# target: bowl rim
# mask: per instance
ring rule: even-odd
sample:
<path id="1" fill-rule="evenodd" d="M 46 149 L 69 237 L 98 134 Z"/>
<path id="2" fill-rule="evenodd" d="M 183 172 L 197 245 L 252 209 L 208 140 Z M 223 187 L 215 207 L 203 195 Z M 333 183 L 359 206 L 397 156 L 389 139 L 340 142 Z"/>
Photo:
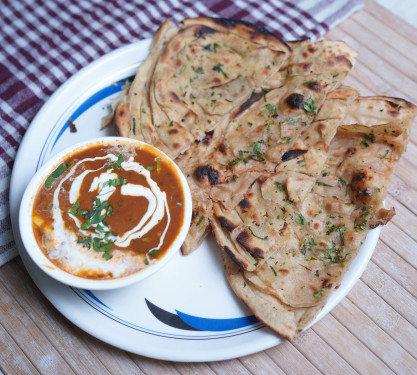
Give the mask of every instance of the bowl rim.
<path id="1" fill-rule="evenodd" d="M 179 250 L 187 235 L 191 221 L 192 209 L 192 202 L 190 188 L 184 175 L 176 163 L 161 150 L 145 142 L 125 137 L 112 136 L 95 138 L 80 142 L 66 148 L 50 158 L 32 177 L 26 188 L 22 198 L 19 210 L 19 229 L 25 250 L 37 266 L 44 272 L 56 280 L 72 287 L 91 290 L 109 290 L 124 287 L 138 282 L 150 276 L 162 268 Z M 32 215 L 35 198 L 41 185 L 45 180 L 69 155 L 98 144 L 116 144 L 114 143 L 130 144 L 136 146 L 141 146 L 149 149 L 154 153 L 160 156 L 171 164 L 178 175 L 184 195 L 184 214 L 183 223 L 178 234 L 161 259 L 145 268 L 126 276 L 112 279 L 88 279 L 68 273 L 57 266 L 43 253 L 36 240 L 32 227 Z"/>

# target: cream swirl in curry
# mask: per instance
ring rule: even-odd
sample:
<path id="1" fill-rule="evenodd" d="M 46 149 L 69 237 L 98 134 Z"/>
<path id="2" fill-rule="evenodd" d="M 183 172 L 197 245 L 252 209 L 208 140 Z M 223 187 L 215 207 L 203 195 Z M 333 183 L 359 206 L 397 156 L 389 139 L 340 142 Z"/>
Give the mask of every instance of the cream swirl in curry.
<path id="1" fill-rule="evenodd" d="M 51 174 L 37 193 L 33 213 L 33 227 L 36 239 L 42 250 L 54 264 L 69 273 L 86 278 L 116 278 L 136 272 L 155 262 L 163 255 L 179 233 L 184 218 L 184 195 L 177 173 L 166 159 L 152 153 L 150 148 L 142 145 L 137 148 L 124 143 L 116 146 L 100 145 L 76 152 L 67 157 Z"/>

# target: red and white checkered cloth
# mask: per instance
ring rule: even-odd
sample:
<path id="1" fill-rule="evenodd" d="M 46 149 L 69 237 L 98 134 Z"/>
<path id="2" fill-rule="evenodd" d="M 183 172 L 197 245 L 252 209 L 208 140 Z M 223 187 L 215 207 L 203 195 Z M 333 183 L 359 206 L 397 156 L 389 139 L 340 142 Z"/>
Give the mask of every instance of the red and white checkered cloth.
<path id="1" fill-rule="evenodd" d="M 18 146 L 25 132 L 36 113 L 58 87 L 72 75 L 99 57 L 121 46 L 143 39 L 152 37 L 159 25 L 168 17 L 177 22 L 189 17 L 206 16 L 242 19 L 262 26 L 286 40 L 293 40 L 307 37 L 318 38 L 362 6 L 361 0 L 224 0 L 187 1 L 173 0 L 36 0 L 3 0 L 0 12 L 0 161 L 0 266 L 17 254 L 11 228 L 8 200 L 11 170 Z"/>

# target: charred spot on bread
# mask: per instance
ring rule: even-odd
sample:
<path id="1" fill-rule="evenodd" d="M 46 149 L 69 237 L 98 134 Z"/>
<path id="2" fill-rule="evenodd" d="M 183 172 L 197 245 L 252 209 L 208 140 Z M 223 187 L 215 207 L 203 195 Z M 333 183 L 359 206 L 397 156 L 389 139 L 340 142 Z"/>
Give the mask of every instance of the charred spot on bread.
<path id="1" fill-rule="evenodd" d="M 289 150 L 283 154 L 281 158 L 282 162 L 285 162 L 293 159 L 298 157 L 298 156 L 302 155 L 308 151 L 306 150 Z"/>
<path id="2" fill-rule="evenodd" d="M 253 104 L 260 100 L 265 94 L 264 90 L 259 92 L 253 92 L 251 96 L 242 104 L 240 106 L 237 111 L 233 114 L 232 118 L 234 119 L 235 118 L 245 111 L 247 109 Z"/>
<path id="3" fill-rule="evenodd" d="M 233 252 L 233 251 L 229 249 L 229 247 L 225 245 L 223 248 L 223 249 L 234 263 L 239 266 L 240 269 L 244 271 L 247 269 L 248 265 L 248 264 L 241 261 L 237 259 L 237 258 Z"/>
<path id="4" fill-rule="evenodd" d="M 241 245 L 252 254 L 258 257 L 263 259 L 265 256 L 265 254 L 263 250 L 257 247 L 251 246 L 252 235 L 251 235 L 249 231 L 245 228 L 236 238 L 237 242 Z"/>
<path id="5" fill-rule="evenodd" d="M 315 81 L 311 82 L 309 82 L 304 85 L 311 90 L 316 92 L 320 92 L 322 88 L 321 84 L 319 82 Z"/>
<path id="6" fill-rule="evenodd" d="M 219 222 L 221 226 L 229 232 L 231 232 L 238 227 L 237 226 L 231 222 L 226 218 L 222 216 L 216 216 L 216 217 Z"/>
<path id="7" fill-rule="evenodd" d="M 194 173 L 195 176 L 198 181 L 203 182 L 206 176 L 207 177 L 211 185 L 215 185 L 219 183 L 220 176 L 218 171 L 210 166 L 205 165 L 207 166 L 201 166 L 196 169 Z"/>
<path id="8" fill-rule="evenodd" d="M 197 218 L 199 214 L 199 210 L 195 209 L 194 210 L 193 208 L 192 213 L 191 221 L 193 221 Z"/>
<path id="9" fill-rule="evenodd" d="M 250 34 L 253 36 L 259 35 L 270 36 L 276 39 L 283 44 L 290 50 L 291 50 L 290 46 L 282 39 L 277 35 L 271 32 L 265 28 L 261 26 L 251 23 L 247 21 L 228 18 L 213 18 L 213 21 L 224 27 L 229 28 L 236 28 L 239 24 L 245 26 L 250 29 Z"/>
<path id="10" fill-rule="evenodd" d="M 199 38 L 205 39 L 206 35 L 208 35 L 212 34 L 217 33 L 217 31 L 209 27 L 205 26 L 201 26 L 195 33 L 195 35 L 198 39 Z"/>
<path id="11" fill-rule="evenodd" d="M 372 192 L 369 188 L 368 190 L 369 184 L 369 180 L 373 178 L 365 172 L 355 172 L 352 178 L 351 185 L 351 189 L 354 195 L 355 201 L 365 203 L 371 200 Z"/>
<path id="12" fill-rule="evenodd" d="M 295 92 L 287 97 L 285 101 L 291 109 L 302 109 L 304 105 L 304 96 Z"/>
<path id="13" fill-rule="evenodd" d="M 244 199 L 240 201 L 239 204 L 238 204 L 241 209 L 247 209 L 251 207 L 251 206 L 250 202 L 246 199 Z"/>

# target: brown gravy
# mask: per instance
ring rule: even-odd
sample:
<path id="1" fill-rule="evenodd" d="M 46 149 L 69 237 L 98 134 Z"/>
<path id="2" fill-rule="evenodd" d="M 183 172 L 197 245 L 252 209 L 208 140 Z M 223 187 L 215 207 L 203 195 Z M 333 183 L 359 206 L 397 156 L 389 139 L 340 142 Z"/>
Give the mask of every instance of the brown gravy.
<path id="1" fill-rule="evenodd" d="M 130 144 L 120 144 L 116 146 L 99 145 L 74 153 L 67 157 L 39 190 L 36 197 L 33 212 L 33 228 L 38 244 L 53 263 L 68 272 L 85 278 L 111 278 L 125 276 L 163 257 L 167 250 L 179 233 L 184 219 L 184 195 L 178 174 L 169 161 L 154 154 L 150 148 L 145 146 L 134 147 Z M 125 271 L 113 271 L 104 264 L 104 268 L 83 266 L 77 269 L 76 264 L 80 264 L 79 255 L 72 261 L 67 248 L 57 249 L 64 242 L 68 242 L 68 236 L 74 239 L 73 247 L 89 258 L 88 265 L 93 259 L 103 264 L 103 259 L 110 264 L 120 261 L 126 263 L 127 259 L 132 259 L 132 267 Z M 135 233 L 128 235 L 142 220 L 143 223 Z"/>

